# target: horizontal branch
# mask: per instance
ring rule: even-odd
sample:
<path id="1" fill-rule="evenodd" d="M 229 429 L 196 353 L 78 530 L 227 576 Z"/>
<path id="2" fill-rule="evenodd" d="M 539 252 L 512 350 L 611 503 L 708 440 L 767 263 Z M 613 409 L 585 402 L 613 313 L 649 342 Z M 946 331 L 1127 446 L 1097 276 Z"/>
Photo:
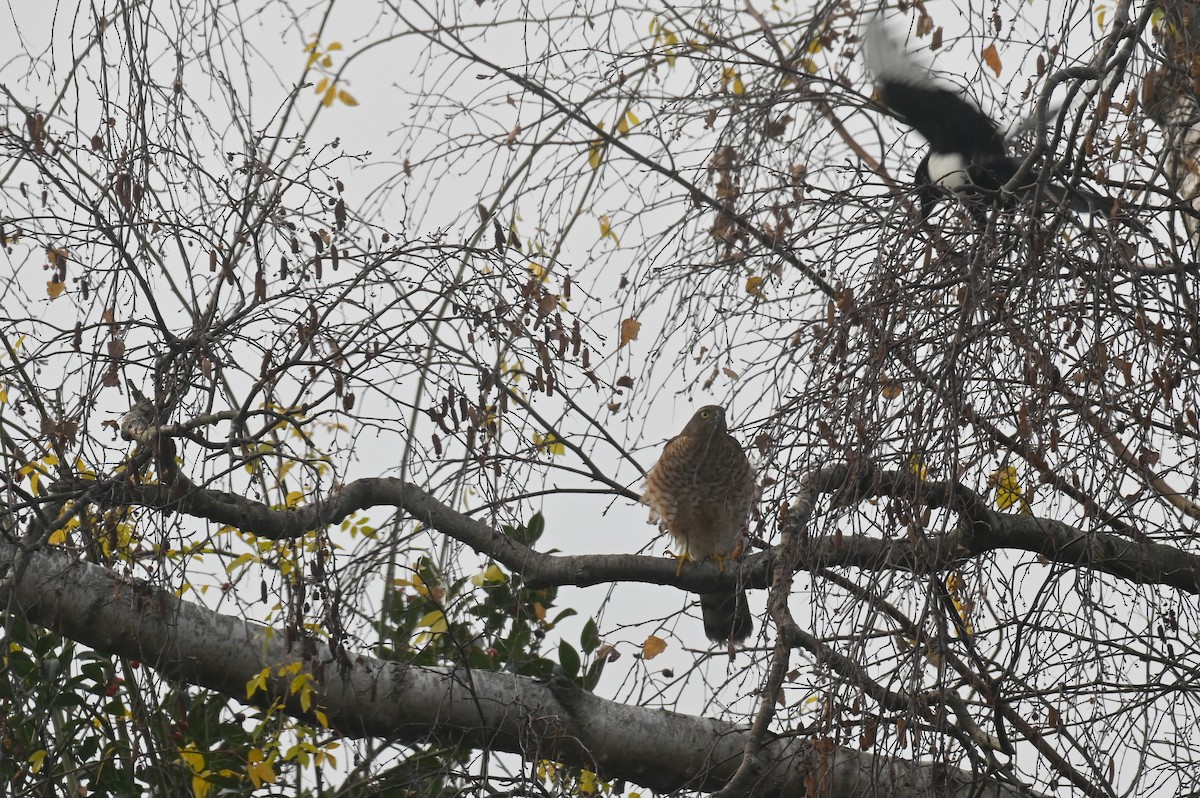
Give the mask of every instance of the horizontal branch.
<path id="1" fill-rule="evenodd" d="M 323 640 L 288 641 L 284 632 L 237 617 L 215 613 L 140 580 L 124 579 L 101 567 L 77 560 L 59 549 L 28 552 L 26 576 L 0 595 L 13 614 L 103 652 L 137 659 L 173 679 L 210 689 L 262 708 L 278 698 L 287 714 L 314 725 L 317 719 L 288 688 L 296 674 L 279 675 L 280 668 L 300 661 L 317 685 L 314 705 L 341 734 L 416 744 L 434 738 L 471 748 L 510 752 L 532 761 L 547 759 L 589 768 L 608 778 L 622 778 L 663 793 L 685 788 L 712 791 L 729 779 L 739 764 L 748 729 L 724 721 L 608 701 L 557 678 L 545 682 L 505 672 L 425 667 L 332 650 Z M 958 769 L 868 754 L 827 741 L 789 735 L 768 737 L 759 754 L 763 766 L 754 784 L 753 796 L 799 795 L 816 786 L 829 795 L 870 795 L 883 776 L 893 796 L 968 795 L 1006 798 L 1027 793 Z M 19 550 L 16 544 L 0 542 L 0 571 L 12 572 Z M 267 688 L 246 701 L 246 684 L 270 667 Z"/>
<path id="2" fill-rule="evenodd" d="M 581 587 L 614 582 L 638 582 L 674 586 L 698 593 L 737 585 L 759 589 L 769 586 L 774 549 L 747 557 L 736 568 L 700 563 L 678 571 L 674 560 L 629 554 L 551 555 L 536 551 L 494 528 L 450 508 L 419 487 L 394 478 L 365 478 L 350 483 L 326 497 L 294 509 L 275 509 L 242 495 L 198 487 L 181 478 L 172 485 L 133 485 L 119 479 L 101 483 L 81 481 L 71 487 L 106 505 L 135 505 L 174 511 L 228 525 L 270 540 L 293 538 L 341 521 L 353 513 L 384 505 L 403 509 L 420 522 L 523 575 L 529 586 L 572 585 Z M 944 535 L 885 539 L 860 536 L 812 536 L 802 529 L 798 566 L 806 570 L 849 567 L 872 571 L 901 570 L 918 574 L 939 574 L 974 556 L 997 550 L 1026 550 L 1063 565 L 1088 568 L 1139 583 L 1164 585 L 1200 595 L 1200 557 L 1170 546 L 1102 532 L 1084 530 L 1059 521 L 993 511 L 981 495 L 955 482 L 925 482 L 906 472 L 877 472 L 858 477 L 848 466 L 836 465 L 814 470 L 804 477 L 817 493 L 832 494 L 837 504 L 848 505 L 876 495 L 909 500 L 915 505 L 955 512 L 964 523 Z"/>

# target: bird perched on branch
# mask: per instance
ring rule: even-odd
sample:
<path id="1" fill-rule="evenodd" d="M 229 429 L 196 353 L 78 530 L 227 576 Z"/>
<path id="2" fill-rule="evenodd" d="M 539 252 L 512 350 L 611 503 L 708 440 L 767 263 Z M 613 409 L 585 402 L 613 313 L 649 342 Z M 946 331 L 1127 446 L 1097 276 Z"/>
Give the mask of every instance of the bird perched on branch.
<path id="1" fill-rule="evenodd" d="M 1000 190 L 1019 172 L 1020 163 L 1009 156 L 1006 142 L 996 123 L 973 103 L 953 89 L 939 85 L 925 68 L 919 65 L 890 38 L 879 17 L 868 23 L 864 50 L 868 68 L 876 80 L 880 100 L 905 123 L 911 126 L 929 142 L 929 150 L 915 171 L 921 221 L 927 220 L 939 198 L 948 190 L 965 201 L 972 216 L 981 227 L 986 223 L 986 206 L 993 204 L 1009 204 L 1011 199 Z M 1088 212 L 1096 199 L 1072 189 L 1068 201 L 1073 210 Z M 1036 184 L 1036 176 L 1031 176 L 1027 184 L 1015 187 L 1018 192 L 1029 192 Z M 1055 188 L 1053 192 L 1065 192 L 1065 188 Z"/>
<path id="2" fill-rule="evenodd" d="M 651 507 L 651 521 L 660 521 L 681 549 L 680 569 L 686 560 L 714 559 L 723 566 L 724 559 L 738 556 L 743 545 L 756 490 L 754 471 L 740 444 L 728 432 L 724 407 L 710 405 L 699 409 L 678 436 L 668 441 L 659 460 L 647 476 L 642 502 Z M 699 595 L 706 636 L 715 642 L 740 642 L 751 634 L 753 626 L 744 590 L 728 589 Z"/>

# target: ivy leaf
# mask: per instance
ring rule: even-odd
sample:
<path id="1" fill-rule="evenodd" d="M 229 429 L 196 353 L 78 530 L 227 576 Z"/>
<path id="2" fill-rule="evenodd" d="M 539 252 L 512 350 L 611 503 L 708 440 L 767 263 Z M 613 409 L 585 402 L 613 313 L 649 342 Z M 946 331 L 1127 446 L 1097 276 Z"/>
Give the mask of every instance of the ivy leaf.
<path id="1" fill-rule="evenodd" d="M 582 650 L 586 653 L 590 653 L 596 649 L 600 642 L 598 627 L 594 619 L 589 619 L 585 625 L 581 634 L 580 641 Z"/>
<path id="2" fill-rule="evenodd" d="M 564 675 L 568 678 L 573 679 L 578 675 L 581 665 L 581 660 L 577 651 L 568 643 L 563 639 L 559 644 L 558 650 L 559 656 L 559 662 Z"/>

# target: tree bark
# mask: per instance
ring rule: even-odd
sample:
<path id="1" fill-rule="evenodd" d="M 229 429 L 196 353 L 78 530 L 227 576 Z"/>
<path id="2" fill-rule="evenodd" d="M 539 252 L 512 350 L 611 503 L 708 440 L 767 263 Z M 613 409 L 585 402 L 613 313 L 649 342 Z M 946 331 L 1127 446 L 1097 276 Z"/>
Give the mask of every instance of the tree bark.
<path id="1" fill-rule="evenodd" d="M 748 728 L 713 719 L 618 703 L 589 694 L 563 678 L 544 682 L 504 672 L 422 667 L 332 650 L 325 642 L 312 639 L 288 641 L 280 630 L 202 608 L 139 580 L 126 579 L 56 549 L 27 552 L 25 576 L 2 593 L 10 612 L 106 653 L 137 659 L 177 681 L 208 688 L 253 705 L 268 706 L 278 697 L 289 715 L 317 725 L 316 709 L 324 713 L 332 727 L 349 737 L 367 736 L 412 743 L 435 738 L 472 748 L 509 752 L 531 760 L 547 759 L 588 768 L 610 779 L 625 779 L 663 793 L 679 789 L 716 790 L 733 775 L 741 758 Z M 798 796 L 811 789 L 828 796 L 870 795 L 884 782 L 892 796 L 1026 796 L 1026 791 L 998 780 L 941 765 L 873 755 L 801 735 L 770 735 L 761 748 L 752 796 Z M 288 688 L 296 673 L 279 675 L 280 667 L 298 662 L 316 679 L 316 695 L 308 711 Z M 0 568 L 11 574 L 20 550 L 15 543 L 0 542 Z M 267 688 L 246 699 L 247 684 L 270 667 Z"/>

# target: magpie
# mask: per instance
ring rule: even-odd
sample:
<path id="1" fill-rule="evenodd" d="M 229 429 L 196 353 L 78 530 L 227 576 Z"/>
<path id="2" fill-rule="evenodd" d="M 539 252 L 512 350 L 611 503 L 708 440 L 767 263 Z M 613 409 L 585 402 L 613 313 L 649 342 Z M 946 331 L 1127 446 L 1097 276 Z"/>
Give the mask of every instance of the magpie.
<path id="1" fill-rule="evenodd" d="M 1009 205 L 1012 201 L 1000 191 L 1017 173 L 1021 164 L 1008 155 L 1005 139 L 996 123 L 971 102 L 952 89 L 939 85 L 928 72 L 892 41 L 879 18 L 875 18 L 867 26 L 865 48 L 867 67 L 876 79 L 879 97 L 886 106 L 928 141 L 929 149 L 915 171 L 921 221 L 927 220 L 940 197 L 948 190 L 963 199 L 976 223 L 982 227 L 987 223 L 986 208 L 989 204 Z M 1073 192 L 1069 202 L 1075 210 L 1088 211 L 1091 204 Z M 1031 179 L 1029 185 L 1017 188 L 1028 192 L 1036 182 Z"/>

